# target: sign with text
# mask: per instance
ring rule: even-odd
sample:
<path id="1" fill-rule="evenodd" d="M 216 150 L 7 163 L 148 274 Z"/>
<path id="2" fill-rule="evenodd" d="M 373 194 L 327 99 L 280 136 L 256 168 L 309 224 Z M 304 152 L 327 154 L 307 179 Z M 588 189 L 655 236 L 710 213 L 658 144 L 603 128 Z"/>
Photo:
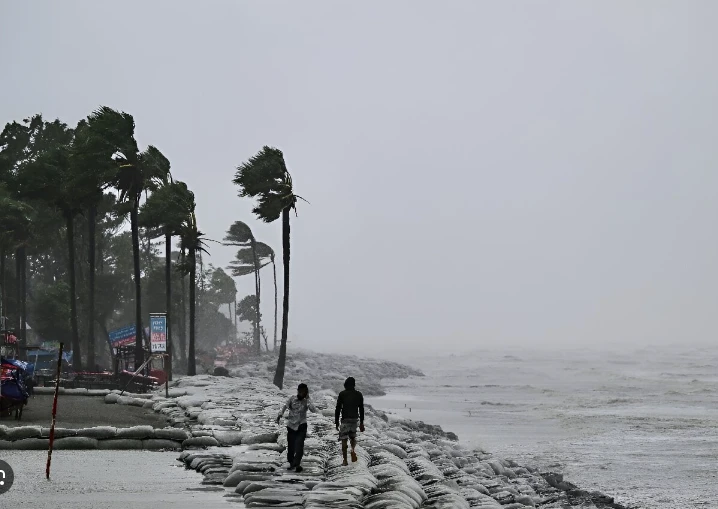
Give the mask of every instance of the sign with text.
<path id="1" fill-rule="evenodd" d="M 152 314 L 150 317 L 150 338 L 151 352 L 154 353 L 167 352 L 167 331 L 166 314 Z"/>
<path id="2" fill-rule="evenodd" d="M 131 345 L 135 343 L 136 333 L 136 325 L 132 325 L 117 329 L 113 330 L 108 333 L 111 345 L 115 349 L 121 346 Z"/>

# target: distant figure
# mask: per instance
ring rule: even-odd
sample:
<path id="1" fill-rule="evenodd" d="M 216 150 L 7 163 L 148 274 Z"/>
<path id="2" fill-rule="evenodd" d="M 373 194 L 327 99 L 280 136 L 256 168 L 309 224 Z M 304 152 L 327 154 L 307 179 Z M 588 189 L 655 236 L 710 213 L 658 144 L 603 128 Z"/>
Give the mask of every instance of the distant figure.
<path id="1" fill-rule="evenodd" d="M 342 443 L 343 466 L 348 466 L 347 455 L 347 441 L 349 440 L 351 444 L 351 456 L 352 462 L 357 462 L 357 456 L 355 451 L 356 445 L 356 434 L 358 425 L 361 432 L 365 432 L 364 423 L 364 405 L 362 393 L 355 389 L 355 379 L 349 376 L 344 383 L 345 390 L 341 392 L 338 396 L 335 413 L 335 424 L 336 428 L 339 432 L 339 438 Z"/>
<path id="2" fill-rule="evenodd" d="M 304 450 L 304 443 L 307 432 L 307 409 L 317 414 L 317 411 L 309 396 L 308 386 L 302 382 L 298 387 L 296 396 L 291 396 L 284 405 L 276 419 L 278 425 L 285 411 L 289 408 L 289 413 L 286 420 L 287 432 L 287 460 L 289 464 L 288 470 L 302 471 L 301 462 Z"/>
<path id="3" fill-rule="evenodd" d="M 471 416 L 471 412 L 469 409 L 468 414 L 470 418 Z"/>

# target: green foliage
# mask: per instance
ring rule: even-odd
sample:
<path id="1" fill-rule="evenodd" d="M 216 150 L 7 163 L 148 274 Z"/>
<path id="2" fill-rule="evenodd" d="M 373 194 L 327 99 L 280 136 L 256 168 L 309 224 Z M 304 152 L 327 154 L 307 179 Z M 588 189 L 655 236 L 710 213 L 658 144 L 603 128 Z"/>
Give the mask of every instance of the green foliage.
<path id="1" fill-rule="evenodd" d="M 224 239 L 224 245 L 231 246 L 246 246 L 251 244 L 254 239 L 254 237 L 250 227 L 246 223 L 239 221 L 235 221 L 228 230 Z"/>
<path id="2" fill-rule="evenodd" d="M 237 293 L 235 281 L 225 272 L 221 268 L 217 268 L 212 271 L 210 283 L 210 299 L 216 306 L 229 304 L 235 302 Z"/>
<path id="3" fill-rule="evenodd" d="M 44 286 L 37 289 L 30 305 L 33 318 L 32 327 L 40 337 L 63 342 L 68 344 L 71 338 L 70 318 L 70 306 L 68 300 L 68 285 L 64 282 L 59 282 L 52 285 Z"/>
<path id="4" fill-rule="evenodd" d="M 248 295 L 241 300 L 237 305 L 237 315 L 240 321 L 246 321 L 254 323 L 257 318 L 257 301 L 255 295 Z M 259 317 L 261 320 L 261 312 Z"/>
<path id="5" fill-rule="evenodd" d="M 228 267 L 234 277 L 240 277 L 245 275 L 252 274 L 256 271 L 254 260 L 251 248 L 246 248 L 238 251 L 235 256 L 235 260 L 231 261 Z M 259 267 L 260 269 L 270 263 L 270 260 L 260 259 Z"/>
<path id="6" fill-rule="evenodd" d="M 7 249 L 11 250 L 27 241 L 29 236 L 32 224 L 34 210 L 27 204 L 21 201 L 13 199 L 4 186 L 0 184 L 0 244 Z"/>
<path id="7" fill-rule="evenodd" d="M 161 228 L 172 235 L 178 235 L 188 216 L 194 209 L 194 195 L 184 182 L 176 181 L 162 186 L 153 192 L 145 202 L 140 209 L 139 224 L 141 228 Z"/>
<path id="8" fill-rule="evenodd" d="M 285 208 L 295 208 L 298 196 L 294 195 L 291 177 L 286 167 L 282 152 L 275 148 L 265 146 L 259 152 L 237 168 L 233 182 L 240 187 L 239 197 L 249 197 L 257 199 L 257 204 L 253 210 L 257 217 L 266 222 L 272 222 L 279 218 Z"/>

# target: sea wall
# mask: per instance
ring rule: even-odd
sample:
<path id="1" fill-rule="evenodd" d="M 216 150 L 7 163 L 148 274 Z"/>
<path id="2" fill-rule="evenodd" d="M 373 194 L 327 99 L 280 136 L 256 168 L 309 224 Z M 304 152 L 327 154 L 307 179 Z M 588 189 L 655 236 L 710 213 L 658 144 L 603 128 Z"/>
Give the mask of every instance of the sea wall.
<path id="1" fill-rule="evenodd" d="M 201 375 L 174 380 L 170 398 L 154 395 L 153 409 L 173 418 L 192 432 L 192 438 L 184 442 L 180 460 L 204 476 L 203 484 L 223 486 L 235 496 L 243 498 L 246 507 L 286 507 L 321 508 L 328 507 L 394 509 L 429 507 L 452 509 L 473 507 L 518 509 L 537 506 L 553 509 L 573 507 L 590 508 L 621 508 L 603 494 L 585 492 L 566 482 L 558 475 L 522 466 L 480 450 L 467 448 L 408 421 L 395 421 L 371 408 L 367 409 L 366 432 L 359 435 L 358 462 L 342 467 L 337 435 L 332 421 L 336 392 L 328 389 L 313 392 L 312 397 L 320 412 L 308 417 L 309 431 L 305 446 L 304 471 L 299 474 L 285 469 L 286 430 L 274 420 L 289 392 L 280 390 L 260 378 L 233 378 Z M 119 398 L 109 394 L 107 403 L 120 403 Z"/>
<path id="2" fill-rule="evenodd" d="M 363 366 L 372 366 L 371 376 L 363 372 L 355 357 L 341 363 L 329 356 L 310 355 L 310 359 L 292 358 L 289 371 L 295 382 L 306 381 L 317 388 L 310 394 L 320 412 L 308 415 L 308 432 L 301 474 L 285 469 L 286 429 L 276 422 L 276 416 L 287 397 L 294 392 L 295 383 L 287 383 L 287 390 L 281 391 L 268 381 L 272 367 L 269 359 L 231 369 L 234 377 L 197 376 L 180 378 L 170 383 L 169 397 L 164 397 L 164 388 L 147 395 L 108 393 L 104 397 L 107 404 L 140 406 L 166 416 L 172 427 L 160 430 L 149 427 L 58 430 L 56 446 L 107 449 L 134 441 L 122 448 L 149 448 L 164 440 L 167 448 L 184 449 L 179 458 L 188 467 L 204 475 L 202 484 L 224 486 L 229 495 L 242 499 L 246 507 L 409 509 L 429 508 L 458 509 L 477 507 L 487 509 L 540 507 L 548 509 L 626 509 L 604 494 L 581 490 L 555 473 L 541 471 L 493 455 L 485 451 L 466 447 L 439 428 L 406 420 L 397 420 L 368 406 L 366 413 L 366 431 L 358 436 L 358 461 L 342 467 L 338 439 L 333 420 L 337 392 L 332 385 L 348 376 L 377 382 L 388 375 L 422 376 L 392 364 L 366 362 Z M 47 428 L 11 428 L 0 427 L 0 448 L 39 448 L 47 446 Z M 337 367 L 336 372 L 322 373 L 328 363 Z"/>

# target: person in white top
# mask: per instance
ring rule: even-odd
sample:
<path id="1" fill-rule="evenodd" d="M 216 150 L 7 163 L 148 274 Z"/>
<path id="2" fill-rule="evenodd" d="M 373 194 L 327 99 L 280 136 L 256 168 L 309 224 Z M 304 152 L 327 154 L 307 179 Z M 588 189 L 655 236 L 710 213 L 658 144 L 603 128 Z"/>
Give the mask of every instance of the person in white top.
<path id="1" fill-rule="evenodd" d="M 302 471 L 301 460 L 303 456 L 304 444 L 307 432 L 307 410 L 317 413 L 317 410 L 314 405 L 309 396 L 308 386 L 302 382 L 298 387 L 296 396 L 291 396 L 286 402 L 282 408 L 276 420 L 278 425 L 285 411 L 289 408 L 289 413 L 286 420 L 287 434 L 287 459 L 289 463 L 288 470 Z"/>

